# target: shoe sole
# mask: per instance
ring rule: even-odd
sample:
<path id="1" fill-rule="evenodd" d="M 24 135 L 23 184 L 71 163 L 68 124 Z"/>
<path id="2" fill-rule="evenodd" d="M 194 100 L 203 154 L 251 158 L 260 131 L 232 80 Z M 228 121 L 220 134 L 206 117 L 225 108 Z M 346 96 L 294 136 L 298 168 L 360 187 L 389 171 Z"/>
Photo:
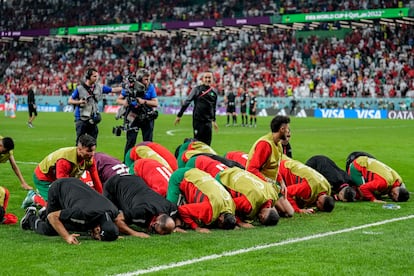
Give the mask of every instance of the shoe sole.
<path id="1" fill-rule="evenodd" d="M 27 225 L 27 227 L 24 225 L 27 223 L 30 216 L 31 215 L 36 215 L 35 210 L 31 209 L 27 209 L 25 214 L 22 218 L 20 222 L 20 228 L 24 230 L 30 230 L 30 225 Z"/>

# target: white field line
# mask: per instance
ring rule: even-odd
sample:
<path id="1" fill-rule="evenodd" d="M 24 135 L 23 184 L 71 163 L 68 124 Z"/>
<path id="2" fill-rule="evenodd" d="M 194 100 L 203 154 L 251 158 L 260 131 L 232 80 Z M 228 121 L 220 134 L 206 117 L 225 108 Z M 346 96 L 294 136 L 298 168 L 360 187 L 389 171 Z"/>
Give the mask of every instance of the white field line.
<path id="1" fill-rule="evenodd" d="M 172 130 L 168 130 L 167 129 L 166 134 L 170 136 L 174 136 L 176 131 L 177 132 L 183 131 L 183 129 L 170 129 Z"/>
<path id="2" fill-rule="evenodd" d="M 210 260 L 218 259 L 222 257 L 232 256 L 274 247 L 316 239 L 349 232 L 353 231 L 386 224 L 404 220 L 413 219 L 414 215 L 409 215 L 409 216 L 397 218 L 386 220 L 364 225 L 358 226 L 353 227 L 340 230 L 322 233 L 300 238 L 288 239 L 288 240 L 270 244 L 260 245 L 248 248 L 225 252 L 219 254 L 215 254 L 189 260 L 157 266 L 126 273 L 122 274 L 117 274 L 117 276 L 128 276 L 139 275 L 165 270 L 171 269 Z"/>

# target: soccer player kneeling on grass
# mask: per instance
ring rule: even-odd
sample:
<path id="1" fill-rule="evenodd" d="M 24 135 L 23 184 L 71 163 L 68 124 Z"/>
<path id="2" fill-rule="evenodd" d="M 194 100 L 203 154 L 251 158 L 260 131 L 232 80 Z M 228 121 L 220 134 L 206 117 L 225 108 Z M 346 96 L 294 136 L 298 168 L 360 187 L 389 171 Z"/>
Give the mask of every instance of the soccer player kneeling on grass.
<path id="1" fill-rule="evenodd" d="M 278 195 L 279 189 L 274 185 L 261 179 L 255 175 L 237 166 L 229 166 L 209 156 L 202 155 L 198 155 L 193 157 L 187 162 L 187 166 L 193 166 L 208 173 L 220 182 L 227 190 L 231 194 L 236 206 L 236 214 L 239 226 L 249 228 L 253 227 L 252 222 L 257 219 L 262 224 L 268 226 L 276 225 L 280 218 L 278 211 L 284 216 L 293 216 L 294 211 L 289 202 L 285 200 L 281 200 Z M 288 206 L 281 204 L 281 202 L 286 202 Z"/>
<path id="2" fill-rule="evenodd" d="M 282 160 L 280 163 L 277 180 L 281 183 L 285 184 L 287 188 L 287 198 L 296 212 L 299 213 L 315 213 L 315 206 L 319 211 L 330 212 L 334 209 L 335 202 L 331 194 L 331 187 L 327 179 L 321 174 L 312 168 L 296 160 L 290 159 L 286 160 Z"/>
<path id="3" fill-rule="evenodd" d="M 138 237 L 146 238 L 150 236 L 145 233 L 136 231 L 128 225 L 134 225 L 145 229 L 150 233 L 157 233 L 161 235 L 169 234 L 175 230 L 175 220 L 177 216 L 177 205 L 167 200 L 148 186 L 141 177 L 133 175 L 116 175 L 109 179 L 104 185 L 104 195 L 113 202 L 122 211 L 121 218 L 122 224 L 118 224 L 120 232 Z"/>
<path id="4" fill-rule="evenodd" d="M 80 234 L 75 232 L 91 232 L 91 236 L 96 240 L 111 241 L 118 239 L 119 230 L 115 223 L 120 219 L 121 214 L 115 205 L 109 200 L 94 190 L 90 188 L 77 178 L 61 178 L 52 183 L 48 192 L 48 205 L 46 211 L 38 214 L 36 208 L 31 206 L 26 209 L 26 212 L 20 223 L 23 230 L 32 230 L 39 234 L 48 235 L 48 236 L 59 235 L 69 244 L 80 244 L 78 238 Z"/>
<path id="5" fill-rule="evenodd" d="M 51 184 L 54 181 L 61 178 L 75 177 L 80 178 L 86 170 L 90 173 L 92 188 L 102 194 L 102 184 L 98 172 L 94 156 L 96 149 L 96 140 L 91 136 L 87 134 L 79 136 L 79 141 L 77 147 L 69 147 L 61 148 L 51 153 L 40 162 L 35 169 L 34 174 L 34 182 L 38 192 L 29 191 L 22 204 L 22 208 L 25 209 L 29 206 L 34 205 L 39 205 L 44 207 L 46 203 L 35 202 L 41 195 L 42 201 L 48 201 L 48 191 Z"/>
<path id="6" fill-rule="evenodd" d="M 381 203 L 386 203 L 381 197 L 384 195 L 388 195 L 390 199 L 396 202 L 404 202 L 408 200 L 410 195 L 406 188 L 400 175 L 394 170 L 385 164 L 373 158 L 366 156 L 362 156 L 355 158 L 349 166 L 348 172 L 356 186 L 360 197 L 364 200 Z"/>
<path id="7" fill-rule="evenodd" d="M 332 195 L 336 200 L 347 202 L 352 202 L 356 200 L 356 191 L 353 186 L 355 186 L 350 176 L 343 170 L 338 167 L 333 160 L 326 156 L 322 155 L 315 155 L 306 161 L 305 165 L 309 166 L 317 171 L 325 177 L 331 185 Z"/>
<path id="8" fill-rule="evenodd" d="M 209 174 L 196 168 L 180 168 L 171 175 L 167 195 L 168 200 L 178 205 L 178 212 L 183 224 L 177 224 L 178 229 L 188 225 L 191 229 L 204 233 L 208 233 L 211 231 L 207 227 L 217 227 L 223 229 L 234 229 L 236 225 L 235 211 L 236 207 L 234 202 L 231 196 L 223 186 Z"/>

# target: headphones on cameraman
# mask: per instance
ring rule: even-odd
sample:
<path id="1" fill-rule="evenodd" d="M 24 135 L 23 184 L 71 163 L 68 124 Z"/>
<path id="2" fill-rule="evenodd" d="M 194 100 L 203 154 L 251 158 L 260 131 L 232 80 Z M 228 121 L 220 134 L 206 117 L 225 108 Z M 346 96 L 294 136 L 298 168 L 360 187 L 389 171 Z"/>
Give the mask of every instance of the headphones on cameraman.
<path id="1" fill-rule="evenodd" d="M 97 72 L 97 70 L 93 68 L 88 68 L 86 72 L 85 77 L 87 80 L 90 80 L 90 78 L 94 72 Z"/>
<path id="2" fill-rule="evenodd" d="M 139 69 L 136 73 L 136 80 L 140 82 L 142 82 L 142 79 L 147 76 L 150 76 L 150 72 L 146 69 L 143 68 Z"/>

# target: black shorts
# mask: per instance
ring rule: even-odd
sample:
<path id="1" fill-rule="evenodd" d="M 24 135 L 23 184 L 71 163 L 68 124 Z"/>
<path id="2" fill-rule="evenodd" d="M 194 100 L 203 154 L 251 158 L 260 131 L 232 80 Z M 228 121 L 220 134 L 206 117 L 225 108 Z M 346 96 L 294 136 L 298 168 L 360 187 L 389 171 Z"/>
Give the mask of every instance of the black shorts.
<path id="1" fill-rule="evenodd" d="M 245 105 L 241 105 L 240 112 L 242 113 L 246 113 L 247 109 L 247 106 Z"/>
<path id="2" fill-rule="evenodd" d="M 33 104 L 29 104 L 28 107 L 29 116 L 31 117 L 34 113 L 35 116 L 37 116 L 37 108 L 35 108 Z"/>
<path id="3" fill-rule="evenodd" d="M 235 113 L 236 109 L 235 110 L 235 106 L 228 106 L 226 110 L 226 113 Z"/>
<path id="4" fill-rule="evenodd" d="M 193 135 L 197 140 L 201 141 L 210 146 L 211 145 L 212 137 L 212 122 L 210 121 L 201 121 L 193 120 Z"/>

